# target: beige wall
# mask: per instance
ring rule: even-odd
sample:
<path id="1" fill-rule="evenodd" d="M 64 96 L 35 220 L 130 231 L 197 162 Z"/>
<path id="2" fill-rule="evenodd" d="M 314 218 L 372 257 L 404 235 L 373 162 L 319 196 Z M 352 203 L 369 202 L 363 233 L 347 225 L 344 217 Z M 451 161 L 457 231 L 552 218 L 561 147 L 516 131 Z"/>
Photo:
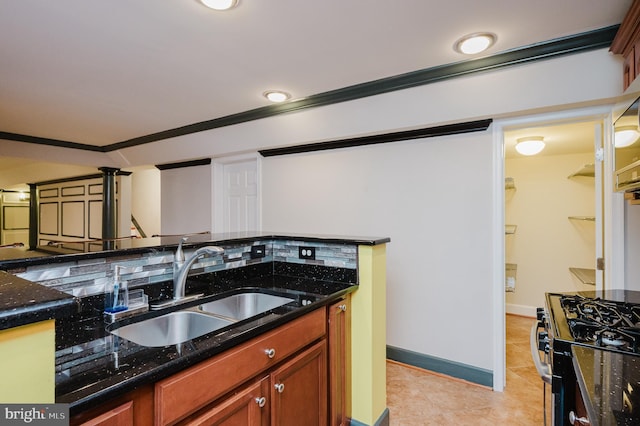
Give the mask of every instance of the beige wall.
<path id="1" fill-rule="evenodd" d="M 131 212 L 138 222 L 148 237 L 161 233 L 161 180 L 160 171 L 154 167 L 146 169 L 134 170 L 131 176 L 132 188 Z"/>
<path id="2" fill-rule="evenodd" d="M 544 292 L 595 290 L 594 286 L 584 285 L 569 272 L 569 267 L 595 268 L 595 222 L 570 220 L 568 216 L 595 216 L 595 178 L 575 177 L 569 180 L 568 176 L 586 164 L 594 162 L 594 152 L 582 154 L 509 158 L 505 162 L 505 176 L 514 177 L 516 189 L 505 193 L 505 223 L 517 225 L 516 234 L 505 236 L 505 253 L 507 262 L 517 264 L 515 292 L 506 294 L 507 311 L 519 314 L 535 315 L 535 308 L 544 306 Z"/>

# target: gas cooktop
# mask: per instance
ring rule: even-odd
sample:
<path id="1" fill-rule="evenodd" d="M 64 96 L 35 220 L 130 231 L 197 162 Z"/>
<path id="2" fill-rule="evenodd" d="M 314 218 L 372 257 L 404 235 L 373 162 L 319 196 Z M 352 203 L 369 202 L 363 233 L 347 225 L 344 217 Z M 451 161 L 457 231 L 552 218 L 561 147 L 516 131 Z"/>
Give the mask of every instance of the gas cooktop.
<path id="1" fill-rule="evenodd" d="M 640 355 L 640 304 L 603 299 L 598 297 L 593 298 L 578 294 L 560 296 L 560 302 L 571 334 L 575 342 L 593 345 L 603 349 L 611 350 Z"/>

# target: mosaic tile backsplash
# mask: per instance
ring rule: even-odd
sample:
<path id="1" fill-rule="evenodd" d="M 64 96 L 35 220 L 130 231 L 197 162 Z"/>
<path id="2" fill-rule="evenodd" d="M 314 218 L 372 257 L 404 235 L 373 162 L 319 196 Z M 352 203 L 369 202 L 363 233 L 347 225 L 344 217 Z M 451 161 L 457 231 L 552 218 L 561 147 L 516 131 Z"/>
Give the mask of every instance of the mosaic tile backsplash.
<path id="1" fill-rule="evenodd" d="M 102 258 L 28 267 L 25 271 L 7 271 L 19 277 L 80 297 L 103 293 L 105 286 L 112 278 L 115 264 L 121 266 L 121 278 L 128 283 L 129 290 L 144 285 L 172 281 L 174 253 L 170 251 L 157 252 L 110 258 Z M 357 245 L 350 245 L 311 243 L 296 241 L 266 240 L 268 241 L 255 241 L 249 244 L 224 246 L 225 252 L 223 256 L 201 257 L 191 268 L 191 275 L 215 272 L 263 263 L 283 262 L 295 264 L 306 264 L 357 270 Z M 299 247 L 316 247 L 315 260 L 299 259 Z M 251 246 L 265 245 L 265 256 L 261 258 L 251 259 Z M 185 258 L 189 258 L 194 249 L 185 249 Z"/>

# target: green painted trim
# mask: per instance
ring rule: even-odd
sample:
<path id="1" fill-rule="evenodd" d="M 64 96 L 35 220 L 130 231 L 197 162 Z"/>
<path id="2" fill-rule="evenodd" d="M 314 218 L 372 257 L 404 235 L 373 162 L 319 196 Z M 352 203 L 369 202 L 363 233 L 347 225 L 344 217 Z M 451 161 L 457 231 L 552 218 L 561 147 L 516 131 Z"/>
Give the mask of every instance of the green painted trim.
<path id="1" fill-rule="evenodd" d="M 465 122 L 406 131 L 379 134 L 367 136 L 315 143 L 263 150 L 259 150 L 260 154 L 265 157 L 285 155 L 319 151 L 385 143 L 432 137 L 460 134 L 481 131 L 485 131 L 492 122 L 492 118 L 470 122 Z"/>
<path id="2" fill-rule="evenodd" d="M 385 409 L 373 426 L 389 426 L 390 422 L 390 415 L 389 410 L 390 409 L 386 408 Z M 354 419 L 351 419 L 350 424 L 352 426 L 370 426 L 358 421 Z"/>
<path id="3" fill-rule="evenodd" d="M 387 358 L 399 362 L 461 379 L 489 387 L 493 387 L 493 372 L 488 370 L 456 362 L 423 354 L 387 345 Z"/>
<path id="4" fill-rule="evenodd" d="M 68 148 L 97 152 L 107 152 L 104 147 L 85 144 L 61 140 L 27 135 L 13 133 L 0 131 L 0 139 L 10 140 L 20 142 L 31 143 L 35 144 Z"/>
<path id="5" fill-rule="evenodd" d="M 442 81 L 479 72 L 484 72 L 524 63 L 609 47 L 617 32 L 619 25 L 607 27 L 539 43 L 502 52 L 491 56 L 448 64 L 363 83 L 318 94 L 276 105 L 271 105 L 142 136 L 100 147 L 91 145 L 5 132 L 0 132 L 0 139 L 2 139 L 102 152 L 108 152 L 190 134 L 219 128 L 283 114 L 367 97 Z"/>
<path id="6" fill-rule="evenodd" d="M 210 165 L 212 161 L 211 158 L 205 158 L 203 159 L 193 160 L 189 161 L 163 164 L 155 165 L 156 168 L 162 171 L 166 170 L 170 170 L 172 169 L 189 167 L 206 165 Z"/>

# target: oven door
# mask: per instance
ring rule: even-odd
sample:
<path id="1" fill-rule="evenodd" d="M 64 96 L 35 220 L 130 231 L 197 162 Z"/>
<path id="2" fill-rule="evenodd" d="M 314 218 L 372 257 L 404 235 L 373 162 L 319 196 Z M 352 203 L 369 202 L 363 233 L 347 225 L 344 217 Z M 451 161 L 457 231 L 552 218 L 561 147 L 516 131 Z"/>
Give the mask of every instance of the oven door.
<path id="1" fill-rule="evenodd" d="M 547 384 L 553 389 L 552 383 L 553 379 L 552 366 L 549 360 L 549 339 L 542 319 L 532 325 L 530 336 L 530 344 L 531 354 L 537 371 L 543 381 L 544 392 L 543 393 L 543 405 L 545 425 L 548 423 L 546 417 L 547 409 L 546 405 L 547 401 L 546 394 Z M 551 399 L 552 403 L 551 412 L 551 425 L 562 425 L 562 413 L 556 413 L 556 409 L 561 409 L 561 395 L 557 393 L 553 393 Z M 541 357 L 540 352 L 544 352 L 544 361 Z"/>

